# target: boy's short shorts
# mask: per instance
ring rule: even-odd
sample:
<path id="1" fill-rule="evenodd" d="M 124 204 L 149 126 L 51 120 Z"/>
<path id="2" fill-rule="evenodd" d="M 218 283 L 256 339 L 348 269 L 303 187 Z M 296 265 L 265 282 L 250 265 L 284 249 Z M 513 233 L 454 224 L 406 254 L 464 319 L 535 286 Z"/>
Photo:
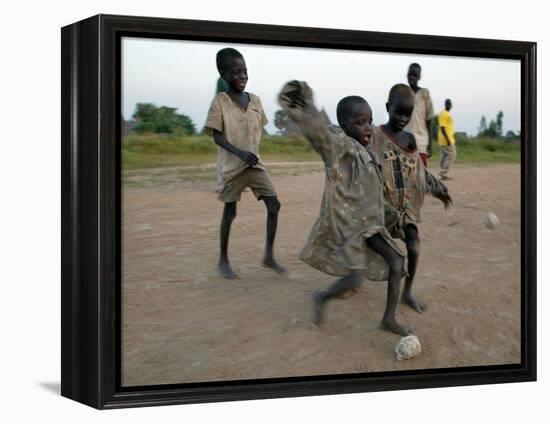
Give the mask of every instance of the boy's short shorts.
<path id="1" fill-rule="evenodd" d="M 275 197 L 276 193 L 271 180 L 269 176 L 265 170 L 256 168 L 246 168 L 245 170 L 229 180 L 225 181 L 224 182 L 222 191 L 218 194 L 218 199 L 225 203 L 235 202 L 240 200 L 242 191 L 249 186 L 258 201 L 265 197 Z"/>

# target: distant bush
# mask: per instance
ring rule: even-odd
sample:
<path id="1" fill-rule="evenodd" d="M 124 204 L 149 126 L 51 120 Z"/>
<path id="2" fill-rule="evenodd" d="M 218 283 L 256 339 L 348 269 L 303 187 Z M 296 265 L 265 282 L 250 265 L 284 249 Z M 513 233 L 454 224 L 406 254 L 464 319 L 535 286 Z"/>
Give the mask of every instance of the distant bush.
<path id="1" fill-rule="evenodd" d="M 195 125 L 187 115 L 176 113 L 177 108 L 172 108 L 164 106 L 158 107 L 151 103 L 137 103 L 135 111 L 133 115 L 135 122 L 133 129 L 134 132 L 142 134 L 148 133 L 190 135 L 196 133 Z"/>

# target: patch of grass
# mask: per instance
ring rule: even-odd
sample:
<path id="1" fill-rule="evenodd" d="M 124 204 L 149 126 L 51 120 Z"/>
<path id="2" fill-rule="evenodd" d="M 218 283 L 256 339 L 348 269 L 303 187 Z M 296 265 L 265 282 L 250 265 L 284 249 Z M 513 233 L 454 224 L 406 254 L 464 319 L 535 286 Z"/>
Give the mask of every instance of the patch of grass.
<path id="1" fill-rule="evenodd" d="M 122 165 L 124 170 L 198 165 L 216 162 L 218 148 L 210 136 L 205 135 L 185 136 L 179 136 L 167 134 L 131 134 L 123 138 L 122 147 Z M 457 163 L 500 162 L 520 162 L 520 145 L 517 140 L 513 141 L 487 138 L 458 138 L 457 143 L 458 156 Z M 263 161 L 319 161 L 320 158 L 305 139 L 276 136 L 264 136 L 260 145 L 260 152 Z M 431 161 L 439 161 L 439 147 L 436 143 Z"/>
<path id="2" fill-rule="evenodd" d="M 457 159 L 456 163 L 460 164 L 475 163 L 520 163 L 520 158 L 521 148 L 519 140 L 498 139 L 483 137 L 477 137 L 473 138 L 457 138 Z M 440 154 L 439 146 L 435 142 L 432 156 L 430 159 L 431 163 L 439 160 Z"/>
<path id="3" fill-rule="evenodd" d="M 179 136 L 167 134 L 132 134 L 123 138 L 122 147 L 122 164 L 124 170 L 162 167 L 185 166 L 197 165 L 215 162 L 218 148 L 210 136 L 205 135 L 187 136 Z M 263 161 L 317 161 L 320 159 L 305 139 L 280 137 L 276 136 L 266 136 L 261 140 L 260 153 Z"/>

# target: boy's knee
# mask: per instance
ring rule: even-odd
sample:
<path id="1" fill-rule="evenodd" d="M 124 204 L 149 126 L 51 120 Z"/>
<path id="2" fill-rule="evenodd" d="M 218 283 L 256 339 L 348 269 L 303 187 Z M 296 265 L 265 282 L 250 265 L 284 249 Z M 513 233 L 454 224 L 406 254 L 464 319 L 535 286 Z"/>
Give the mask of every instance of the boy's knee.
<path id="1" fill-rule="evenodd" d="M 390 273 L 394 273 L 398 274 L 402 273 L 403 267 L 403 261 L 404 261 L 402 257 L 396 255 L 396 257 L 392 258 L 389 262 Z"/>
<path id="2" fill-rule="evenodd" d="M 273 214 L 277 214 L 281 208 L 281 204 L 277 197 L 273 197 L 269 198 L 266 198 L 266 205 L 268 212 L 269 213 Z"/>
<path id="3" fill-rule="evenodd" d="M 416 239 L 409 240 L 406 242 L 407 250 L 410 253 L 418 254 L 420 250 L 420 239 L 418 238 L 414 238 Z"/>
<path id="4" fill-rule="evenodd" d="M 420 241 L 417 228 L 414 224 L 408 224 L 405 228 L 405 242 L 407 249 L 408 253 L 418 253 L 420 248 Z"/>

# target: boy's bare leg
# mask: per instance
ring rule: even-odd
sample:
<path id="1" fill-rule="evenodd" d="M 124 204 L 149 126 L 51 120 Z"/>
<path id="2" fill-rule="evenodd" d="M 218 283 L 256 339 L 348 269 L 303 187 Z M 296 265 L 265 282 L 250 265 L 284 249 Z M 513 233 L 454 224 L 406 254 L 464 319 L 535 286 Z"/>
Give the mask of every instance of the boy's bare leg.
<path id="1" fill-rule="evenodd" d="M 337 280 L 325 290 L 318 290 L 313 293 L 313 311 L 312 320 L 316 325 L 320 325 L 323 320 L 323 309 L 325 302 L 332 298 L 337 297 L 343 293 L 351 289 L 358 288 L 363 278 L 359 272 L 352 269 L 350 275 L 341 278 Z"/>
<path id="2" fill-rule="evenodd" d="M 405 278 L 405 284 L 401 299 L 403 303 L 407 304 L 415 310 L 420 313 L 424 311 L 426 307 L 423 303 L 412 294 L 412 287 L 418 263 L 420 250 L 420 242 L 416 226 L 412 224 L 407 224 L 404 229 L 405 235 L 405 242 L 407 247 L 408 259 L 408 272 L 409 276 Z"/>
<path id="3" fill-rule="evenodd" d="M 230 279 L 236 279 L 239 277 L 233 272 L 228 259 L 228 245 L 231 225 L 236 216 L 236 202 L 232 202 L 228 203 L 225 203 L 220 229 L 220 254 L 218 268 L 219 273 L 223 278 Z"/>
<path id="4" fill-rule="evenodd" d="M 399 297 L 400 285 L 402 274 L 403 259 L 382 237 L 380 234 L 376 234 L 366 240 L 367 245 L 373 250 L 381 255 L 385 259 L 389 266 L 389 272 L 386 309 L 383 317 L 382 324 L 383 328 L 392 332 L 406 336 L 413 332 L 410 327 L 398 323 L 395 318 L 396 309 Z"/>
<path id="5" fill-rule="evenodd" d="M 278 215 L 281 205 L 278 199 L 274 195 L 269 197 L 263 197 L 267 211 L 267 216 L 266 231 L 267 229 L 265 252 L 262 264 L 267 267 L 272 269 L 281 274 L 286 272 L 286 269 L 277 263 L 274 258 L 273 252 L 273 248 L 278 222 Z"/>
<path id="6" fill-rule="evenodd" d="M 337 296 L 335 296 L 339 299 L 347 299 L 352 297 L 360 290 L 357 288 L 351 288 L 342 293 Z"/>

